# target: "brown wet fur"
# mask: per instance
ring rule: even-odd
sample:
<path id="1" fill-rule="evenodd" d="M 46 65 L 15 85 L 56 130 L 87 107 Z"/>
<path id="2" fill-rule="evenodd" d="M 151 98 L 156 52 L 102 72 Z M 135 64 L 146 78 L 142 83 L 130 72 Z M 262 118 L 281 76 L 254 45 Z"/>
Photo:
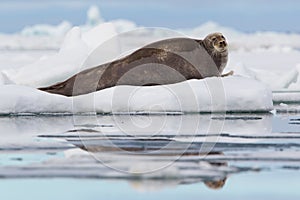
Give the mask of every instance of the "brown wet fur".
<path id="1" fill-rule="evenodd" d="M 203 40 L 199 40 L 187 38 L 176 38 L 159 41 L 148 45 L 123 58 L 85 70 L 75 75 L 64 81 L 48 87 L 40 88 L 39 89 L 46 92 L 68 96 L 73 96 L 82 95 L 118 85 L 148 86 L 170 84 L 181 82 L 190 79 L 201 79 L 214 76 L 221 76 L 223 70 L 226 65 L 228 57 L 227 44 L 224 36 L 220 33 L 214 33 L 209 35 Z"/>

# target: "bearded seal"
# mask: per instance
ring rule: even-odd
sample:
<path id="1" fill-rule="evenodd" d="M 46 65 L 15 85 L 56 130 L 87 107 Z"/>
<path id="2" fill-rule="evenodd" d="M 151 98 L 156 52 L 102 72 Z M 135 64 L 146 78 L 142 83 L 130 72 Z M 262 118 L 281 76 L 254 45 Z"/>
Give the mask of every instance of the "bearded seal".
<path id="1" fill-rule="evenodd" d="M 46 92 L 68 96 L 75 96 L 89 93 L 119 85 L 147 86 L 171 84 L 180 82 L 191 79 L 201 79 L 214 76 L 221 77 L 228 60 L 228 50 L 226 40 L 222 33 L 213 33 L 206 36 L 203 40 L 187 38 L 175 38 L 158 41 L 145 46 L 120 59 L 85 70 L 75 75 L 64 81 L 48 87 L 40 88 L 39 89 Z M 223 76 L 232 75 L 231 71 Z"/>

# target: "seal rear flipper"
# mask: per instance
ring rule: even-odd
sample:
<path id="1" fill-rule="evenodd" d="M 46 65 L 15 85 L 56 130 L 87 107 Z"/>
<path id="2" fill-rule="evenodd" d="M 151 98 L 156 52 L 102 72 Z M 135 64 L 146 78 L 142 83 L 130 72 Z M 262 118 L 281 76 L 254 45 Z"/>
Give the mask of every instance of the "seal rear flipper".
<path id="1" fill-rule="evenodd" d="M 47 87 L 38 88 L 39 90 L 54 94 L 58 94 L 66 96 L 72 96 L 72 93 L 69 93 L 67 89 L 66 91 L 66 87 L 68 83 L 67 81 L 63 81 L 65 82 L 61 82 L 51 86 Z M 71 91 L 73 90 L 68 90 Z"/>

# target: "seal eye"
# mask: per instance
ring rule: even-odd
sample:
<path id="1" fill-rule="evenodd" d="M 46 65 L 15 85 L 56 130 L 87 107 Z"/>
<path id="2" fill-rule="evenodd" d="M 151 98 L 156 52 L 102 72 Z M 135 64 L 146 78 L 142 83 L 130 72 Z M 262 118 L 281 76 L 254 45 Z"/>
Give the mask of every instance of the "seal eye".
<path id="1" fill-rule="evenodd" d="M 216 37 L 213 37 L 212 40 L 213 42 L 216 41 Z"/>

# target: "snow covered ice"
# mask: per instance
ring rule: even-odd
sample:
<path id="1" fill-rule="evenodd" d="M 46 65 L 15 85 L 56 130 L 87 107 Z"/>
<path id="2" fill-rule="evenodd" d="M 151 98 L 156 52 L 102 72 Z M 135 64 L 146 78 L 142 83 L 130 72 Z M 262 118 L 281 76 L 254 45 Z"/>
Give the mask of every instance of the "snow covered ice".
<path id="1" fill-rule="evenodd" d="M 81 70 L 82 65 L 89 58 L 91 61 L 91 54 L 95 48 L 116 33 L 113 25 L 109 23 L 104 23 L 83 33 L 78 27 L 71 29 L 67 34 L 58 53 L 48 56 L 42 57 L 35 62 L 22 67 L 2 70 L 0 93 L 2 100 L 0 109 L 2 114 L 13 113 L 87 113 L 92 112 L 103 113 L 172 112 L 215 112 L 232 111 L 239 112 L 244 111 L 248 112 L 267 111 L 272 110 L 272 96 L 271 91 L 266 85 L 251 79 L 237 76 L 222 78 L 210 78 L 202 80 L 192 80 L 181 83 L 164 86 L 145 87 L 119 86 L 101 91 L 92 94 L 71 98 L 45 93 L 34 88 L 50 85 L 62 81 Z M 94 66 L 90 63 L 102 63 L 112 58 L 120 53 L 116 47 L 118 42 L 113 41 L 109 42 L 111 51 L 105 48 L 105 56 L 101 59 L 102 54 L 97 52 L 97 59 L 89 63 L 90 67 Z M 125 98 L 125 94 L 129 94 L 128 99 Z M 32 74 L 38 74 L 38 76 L 32 76 Z"/>
<path id="2" fill-rule="evenodd" d="M 203 112 L 244 111 L 248 112 L 269 111 L 273 109 L 272 98 L 271 91 L 263 84 L 253 80 L 239 77 L 229 77 L 221 80 L 218 78 L 208 78 L 205 80 L 191 80 L 181 83 L 164 86 L 141 87 L 129 86 L 118 86 L 93 93 L 70 98 L 59 95 L 49 94 L 30 87 L 15 85 L 4 85 L 0 86 L 0 95 L 1 101 L 0 108 L 1 114 L 14 113 L 88 113 L 92 112 L 101 113 L 137 113 L 141 112 L 145 113 L 158 112 L 181 112 L 185 113 L 192 112 Z M 242 83 L 243 87 L 239 87 Z M 218 87 L 213 86 L 217 84 Z"/>
<path id="3" fill-rule="evenodd" d="M 284 96 L 273 92 L 282 90 L 299 91 L 300 34 L 268 32 L 243 33 L 231 28 L 221 26 L 213 22 L 209 22 L 193 29 L 182 29 L 175 31 L 163 29 L 148 29 L 139 27 L 133 22 L 122 19 L 116 20 L 106 23 L 97 7 L 91 7 L 87 14 L 86 24 L 78 27 L 72 27 L 71 23 L 65 21 L 56 26 L 46 25 L 38 25 L 24 28 L 21 32 L 10 35 L 0 33 L 0 48 L 5 52 L 11 49 L 18 50 L 27 49 L 27 51 L 14 54 L 9 58 L 0 55 L 0 93 L 1 99 L 0 110 L 1 114 L 16 113 L 60 113 L 103 112 L 107 113 L 114 112 L 196 112 L 225 111 L 244 112 L 269 111 L 273 109 L 272 101 L 275 97 L 276 102 L 299 101 L 299 95 Z M 120 86 L 80 97 L 71 98 L 45 93 L 34 88 L 47 86 L 66 79 L 85 68 L 94 66 L 111 60 L 128 52 L 120 48 L 118 37 L 109 43 L 109 48 L 95 53 L 96 48 L 118 34 L 138 28 L 138 30 L 126 35 L 126 40 L 122 40 L 122 48 L 131 51 L 155 40 L 178 36 L 186 36 L 202 38 L 209 33 L 217 31 L 224 33 L 229 43 L 229 52 L 230 60 L 224 71 L 235 70 L 234 76 L 223 78 L 210 78 L 203 80 L 193 80 L 166 86 L 144 87 Z M 223 103 L 211 101 L 214 99 L 207 87 L 207 81 L 212 85 L 222 85 L 224 99 Z M 125 92 L 135 91 L 129 102 L 115 101 L 114 95 Z M 39 49 L 40 55 L 35 55 L 29 51 Z M 106 56 L 98 56 L 104 52 Z M 190 88 L 190 90 L 181 89 L 185 87 Z"/>

